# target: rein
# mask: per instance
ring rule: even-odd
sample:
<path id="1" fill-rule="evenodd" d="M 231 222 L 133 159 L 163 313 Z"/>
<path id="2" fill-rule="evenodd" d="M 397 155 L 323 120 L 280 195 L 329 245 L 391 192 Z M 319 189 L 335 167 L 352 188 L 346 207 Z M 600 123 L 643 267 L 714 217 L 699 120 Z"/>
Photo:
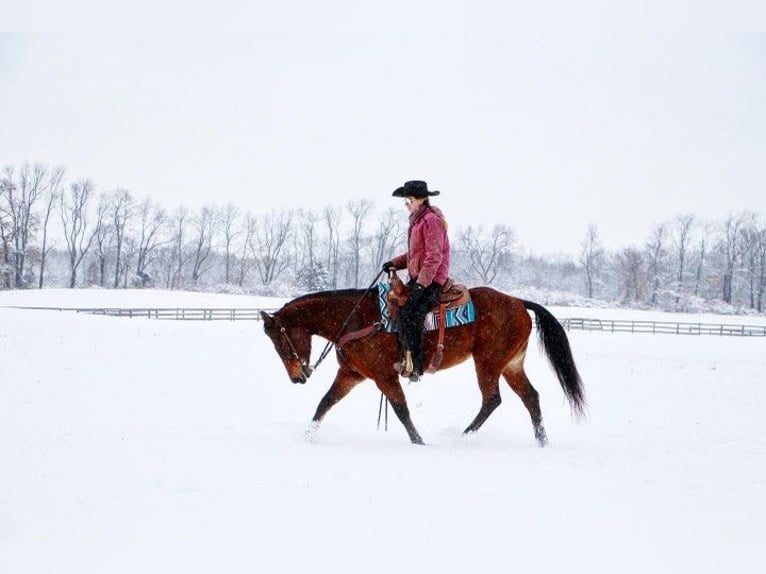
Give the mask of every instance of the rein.
<path id="1" fill-rule="evenodd" d="M 376 284 L 380 277 L 385 271 L 381 270 L 359 299 L 357 301 L 345 320 L 338 332 L 332 341 L 328 341 L 318 359 L 313 367 L 306 365 L 307 369 L 309 369 L 309 374 L 314 371 L 330 352 L 333 346 L 337 345 L 340 341 L 341 336 L 346 328 L 349 322 L 356 310 L 363 300 Z M 288 338 L 291 348 L 294 348 Z"/>

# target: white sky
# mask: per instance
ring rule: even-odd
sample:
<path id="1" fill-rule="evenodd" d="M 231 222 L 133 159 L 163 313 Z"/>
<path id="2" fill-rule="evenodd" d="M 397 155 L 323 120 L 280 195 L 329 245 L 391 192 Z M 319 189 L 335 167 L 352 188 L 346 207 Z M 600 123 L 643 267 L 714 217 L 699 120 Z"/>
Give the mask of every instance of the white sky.
<path id="1" fill-rule="evenodd" d="M 613 248 L 644 241 L 654 224 L 686 211 L 721 220 L 727 212 L 749 209 L 766 215 L 766 34 L 666 26 L 667 31 L 640 32 L 637 26 L 611 27 L 595 17 L 568 28 L 567 12 L 538 13 L 528 28 L 513 5 L 444 2 L 415 4 L 406 12 L 317 3 L 317 7 L 291 8 L 274 5 L 252 13 L 240 32 L 228 34 L 150 32 L 130 35 L 0 35 L 0 166 L 34 160 L 65 167 L 72 178 L 90 177 L 102 189 L 126 187 L 139 196 L 151 194 L 169 208 L 231 201 L 245 209 L 342 205 L 352 198 L 373 199 L 379 209 L 403 206 L 389 194 L 406 179 L 425 179 L 443 194 L 437 200 L 453 226 L 503 223 L 515 228 L 520 245 L 534 251 L 575 253 L 590 223 L 596 224 L 606 245 Z"/>

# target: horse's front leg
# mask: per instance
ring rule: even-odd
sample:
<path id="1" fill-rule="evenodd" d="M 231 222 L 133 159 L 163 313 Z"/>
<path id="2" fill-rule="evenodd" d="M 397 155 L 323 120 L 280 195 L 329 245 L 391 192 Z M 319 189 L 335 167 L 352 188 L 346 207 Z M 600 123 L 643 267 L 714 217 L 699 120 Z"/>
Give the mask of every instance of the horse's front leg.
<path id="1" fill-rule="evenodd" d="M 309 427 L 306 432 L 306 438 L 312 442 L 323 418 L 330 409 L 353 389 L 357 385 L 366 378 L 342 365 L 339 369 L 333 382 L 330 388 L 320 401 L 317 407 L 315 414 Z"/>
<path id="2" fill-rule="evenodd" d="M 398 378 L 395 373 L 391 376 L 383 378 L 376 378 L 375 383 L 388 400 L 397 416 L 405 428 L 412 443 L 422 445 L 424 444 L 423 440 L 416 429 L 411 419 L 405 396 Z"/>
<path id="3" fill-rule="evenodd" d="M 330 409 L 343 398 L 357 385 L 366 378 L 344 366 L 340 366 L 332 385 L 320 401 L 318 405 L 314 416 L 312 420 L 312 424 L 317 427 L 323 418 Z"/>

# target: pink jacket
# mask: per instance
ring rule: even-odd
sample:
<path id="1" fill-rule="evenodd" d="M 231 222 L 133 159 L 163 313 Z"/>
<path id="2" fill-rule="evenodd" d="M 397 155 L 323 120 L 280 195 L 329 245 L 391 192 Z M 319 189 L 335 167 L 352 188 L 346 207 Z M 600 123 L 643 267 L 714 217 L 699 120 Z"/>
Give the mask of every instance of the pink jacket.
<path id="1" fill-rule="evenodd" d="M 407 268 L 410 278 L 416 278 L 417 282 L 426 287 L 434 281 L 444 286 L 449 274 L 450 248 L 444 216 L 437 207 L 422 205 L 419 209 L 410 215 L 410 222 L 408 234 L 408 252 L 395 257 L 392 261 L 396 269 L 402 269 Z"/>

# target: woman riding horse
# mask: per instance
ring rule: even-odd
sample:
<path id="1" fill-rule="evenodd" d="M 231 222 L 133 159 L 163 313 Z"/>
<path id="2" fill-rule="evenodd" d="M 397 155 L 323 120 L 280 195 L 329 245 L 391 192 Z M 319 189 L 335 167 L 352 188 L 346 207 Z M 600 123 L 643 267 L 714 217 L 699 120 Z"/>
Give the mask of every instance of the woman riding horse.
<path id="1" fill-rule="evenodd" d="M 264 328 L 293 383 L 305 383 L 314 371 L 310 364 L 312 336 L 317 335 L 335 344 L 338 367 L 333 383 L 317 406 L 310 429 L 312 435 L 329 410 L 365 379 L 372 379 L 391 404 L 413 443 L 424 444 L 413 423 L 399 378 L 391 366 L 398 352 L 397 334 L 380 330 L 381 313 L 377 290 L 348 289 L 308 294 L 289 302 L 273 315 L 261 312 Z M 445 330 L 444 352 L 439 371 L 450 368 L 468 359 L 473 359 L 482 400 L 479 412 L 464 433 L 476 432 L 501 403 L 499 380 L 501 375 L 522 401 L 531 416 L 535 437 L 541 447 L 547 443 L 538 394 L 525 373 L 524 365 L 532 324 L 528 310 L 536 315 L 538 334 L 546 355 L 574 414 L 581 415 L 585 409 L 584 391 L 570 348 L 565 330 L 552 314 L 539 304 L 512 297 L 488 287 L 469 289 L 476 313 L 474 322 Z M 433 330 L 425 335 L 425 350 L 432 354 L 437 348 L 437 334 Z"/>
<path id="2" fill-rule="evenodd" d="M 408 181 L 392 193 L 393 197 L 404 197 L 409 214 L 408 251 L 383 264 L 383 270 L 388 273 L 400 269 L 407 269 L 409 274 L 410 295 L 400 311 L 400 323 L 404 345 L 404 359 L 394 365 L 395 370 L 412 381 L 417 381 L 423 375 L 423 326 L 426 315 L 437 305 L 443 287 L 449 276 L 450 248 L 446 221 L 440 209 L 430 204 L 429 197 L 439 195 L 440 191 L 429 191 L 425 181 Z"/>

